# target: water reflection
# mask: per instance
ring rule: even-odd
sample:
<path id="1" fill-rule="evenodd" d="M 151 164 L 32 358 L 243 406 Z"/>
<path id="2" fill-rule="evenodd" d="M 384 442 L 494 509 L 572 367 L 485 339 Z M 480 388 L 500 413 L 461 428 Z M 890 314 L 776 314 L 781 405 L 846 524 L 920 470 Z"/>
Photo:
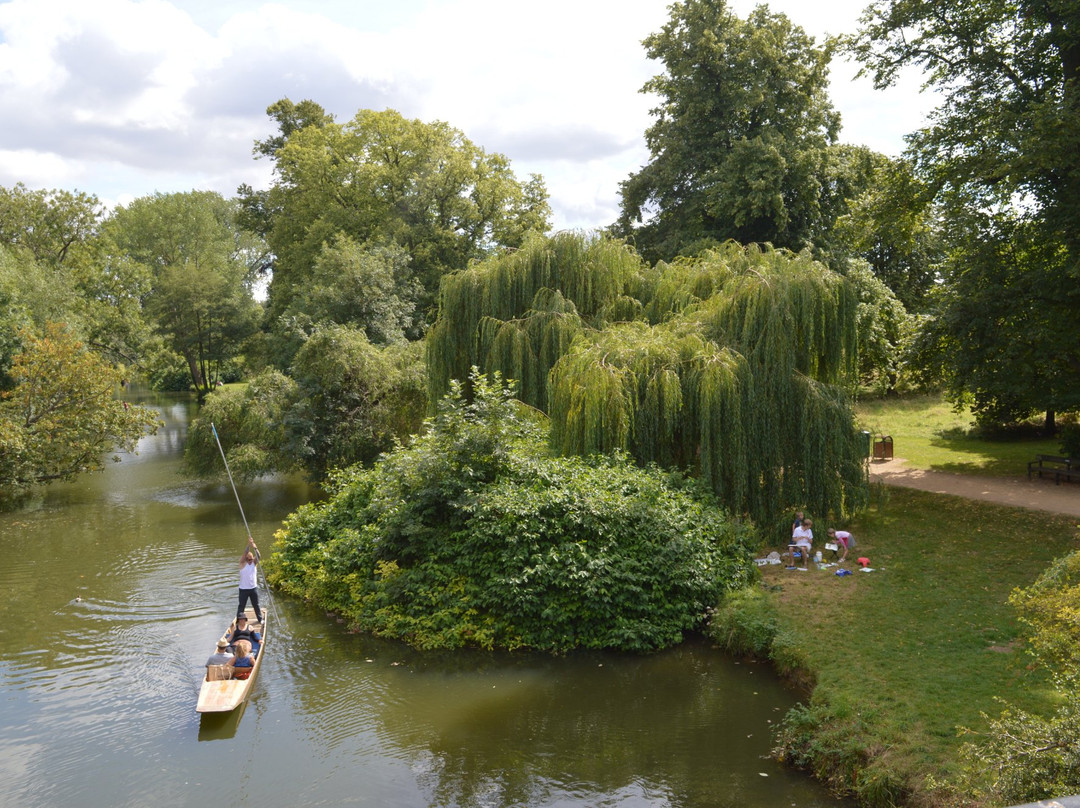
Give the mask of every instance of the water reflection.
<path id="1" fill-rule="evenodd" d="M 199 724 L 198 741 L 202 742 L 207 741 L 229 740 L 235 737 L 241 719 L 247 707 L 247 703 L 243 702 L 235 711 L 227 713 L 205 713 L 201 715 Z"/>
<path id="2" fill-rule="evenodd" d="M 246 707 L 226 716 L 199 716 L 194 710 L 208 649 L 235 607 L 238 559 L 247 537 L 229 486 L 192 482 L 179 475 L 179 456 L 193 404 L 150 396 L 166 423 L 161 432 L 101 474 L 48 490 L 19 512 L 0 514 L 0 771 L 0 805 L 41 808 L 58 805 L 127 806 L 152 801 L 159 804 L 470 806 L 834 806 L 838 804 L 812 782 L 767 760 L 771 727 L 794 701 L 767 669 L 735 664 L 700 643 L 645 658 L 586 653 L 568 658 L 472 653 L 432 655 L 349 633 L 328 615 L 282 597 L 268 599 L 275 621 L 265 660 Z M 297 479 L 272 479 L 238 489 L 252 532 L 265 548 L 284 516 L 316 494 Z"/>

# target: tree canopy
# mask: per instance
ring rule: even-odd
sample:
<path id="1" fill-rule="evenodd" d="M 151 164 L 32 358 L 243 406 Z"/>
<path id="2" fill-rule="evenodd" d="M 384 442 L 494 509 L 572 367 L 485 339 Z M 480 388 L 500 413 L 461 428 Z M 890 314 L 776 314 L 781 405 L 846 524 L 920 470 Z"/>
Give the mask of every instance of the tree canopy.
<path id="1" fill-rule="evenodd" d="M 310 279 L 323 251 L 341 235 L 362 246 L 396 244 L 409 254 L 412 271 L 425 291 L 420 307 L 431 304 L 443 273 L 461 268 L 499 246 L 517 247 L 530 230 L 546 231 L 550 214 L 544 182 L 535 175 L 525 182 L 518 181 L 504 155 L 487 152 L 446 123 L 409 120 L 396 111 L 361 110 L 351 121 L 339 125 L 309 101 L 291 108 L 279 102 L 268 110 L 280 125 L 280 136 L 256 143 L 256 151 L 273 157 L 276 180 L 264 198 L 249 197 L 250 205 L 263 212 L 268 241 L 275 258 L 270 294 L 270 318 L 278 318 Z"/>
<path id="2" fill-rule="evenodd" d="M 828 67 L 834 44 L 819 45 L 785 16 L 758 5 L 744 21 L 732 12 L 724 0 L 688 0 L 671 5 L 669 22 L 643 41 L 649 57 L 662 63 L 665 69 L 642 88 L 660 97 L 652 126 L 645 132 L 651 162 L 621 184 L 622 211 L 618 227 L 621 234 L 630 235 L 648 260 L 666 259 L 730 239 L 745 243 L 764 243 L 799 250 L 820 241 L 836 215 L 830 178 L 841 161 L 831 151 L 841 122 L 827 95 Z"/>
<path id="3" fill-rule="evenodd" d="M 1060 336 L 1080 332 L 1080 167 L 1076 157 L 1080 125 L 1080 13 L 1074 3 L 986 0 L 929 4 L 908 0 L 879 0 L 868 7 L 849 46 L 879 86 L 889 86 L 904 67 L 917 66 L 943 99 L 927 126 L 911 135 L 909 153 L 918 174 L 939 201 L 949 221 L 953 250 L 933 332 L 954 398 L 973 397 L 976 409 L 998 421 L 1022 418 L 1037 410 L 1046 410 L 1050 427 L 1055 409 L 1080 407 L 1080 350 L 1076 340 Z"/>
<path id="4" fill-rule="evenodd" d="M 624 450 L 639 461 L 684 467 L 702 476 L 726 507 L 769 526 L 793 505 L 804 504 L 819 513 L 846 513 L 864 502 L 863 449 L 842 387 L 855 373 L 857 300 L 852 286 L 805 254 L 729 244 L 700 258 L 647 269 L 633 251 L 615 240 L 565 233 L 546 239 L 535 238 L 514 254 L 496 257 L 447 278 L 442 287 L 438 319 L 428 337 L 429 384 L 433 395 L 446 388 L 469 364 L 521 381 L 521 400 L 551 415 L 551 446 L 564 455 Z"/>
<path id="5" fill-rule="evenodd" d="M 235 225 L 235 205 L 214 192 L 191 192 L 145 196 L 117 209 L 107 223 L 106 232 L 119 253 L 115 260 L 132 260 L 149 272 L 151 280 L 143 307 L 173 351 L 184 359 L 194 388 L 203 397 L 213 388 L 216 367 L 242 352 L 244 341 L 258 329 L 261 312 L 249 289 L 261 253 Z"/>
<path id="6" fill-rule="evenodd" d="M 88 350 L 60 325 L 50 324 L 42 337 L 29 332 L 22 335 L 23 350 L 15 356 L 9 372 L 15 386 L 0 393 L 0 493 L 7 498 L 25 491 L 33 485 L 74 478 L 78 473 L 102 469 L 104 454 L 121 448 L 131 452 L 141 436 L 156 429 L 159 420 L 152 409 L 124 403 L 115 397 L 121 374 Z"/>

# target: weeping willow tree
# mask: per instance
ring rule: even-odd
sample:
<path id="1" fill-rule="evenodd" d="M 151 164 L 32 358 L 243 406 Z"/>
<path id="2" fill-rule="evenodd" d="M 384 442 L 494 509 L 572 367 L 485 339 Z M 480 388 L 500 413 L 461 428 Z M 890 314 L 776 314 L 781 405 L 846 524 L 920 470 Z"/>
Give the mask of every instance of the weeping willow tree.
<path id="1" fill-rule="evenodd" d="M 521 401 L 546 411 L 549 370 L 568 349 L 574 337 L 588 329 L 600 329 L 608 322 L 640 318 L 642 306 L 637 294 L 644 268 L 640 258 L 620 242 L 567 231 L 548 238 L 532 236 L 520 249 L 494 257 L 443 279 L 440 290 L 438 319 L 426 338 L 430 401 L 435 402 L 448 391 L 451 380 L 466 381 L 473 366 L 518 381 Z"/>
<path id="2" fill-rule="evenodd" d="M 535 239 L 519 252 L 483 263 L 444 281 L 439 318 L 428 342 L 429 377 L 435 394 L 476 366 L 520 381 L 521 399 L 551 415 L 551 449 L 562 454 L 586 454 L 625 450 L 640 462 L 691 469 L 705 481 L 725 505 L 766 525 L 797 504 L 820 514 L 850 512 L 865 503 L 864 450 L 842 385 L 856 369 L 855 295 L 846 282 L 806 255 L 729 243 L 698 258 L 646 268 L 625 244 L 566 232 L 552 239 Z"/>

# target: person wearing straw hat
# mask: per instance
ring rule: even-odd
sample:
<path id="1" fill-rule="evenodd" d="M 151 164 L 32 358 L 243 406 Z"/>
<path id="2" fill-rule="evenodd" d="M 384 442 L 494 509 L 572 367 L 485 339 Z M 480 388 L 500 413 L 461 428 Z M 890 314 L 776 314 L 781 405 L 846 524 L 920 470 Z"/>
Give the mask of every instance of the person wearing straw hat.
<path id="1" fill-rule="evenodd" d="M 207 666 L 218 665 L 224 665 L 231 664 L 234 658 L 234 654 L 228 651 L 228 642 L 224 639 L 219 639 L 217 643 L 217 649 L 216 653 L 210 656 L 206 663 Z"/>
<path id="2" fill-rule="evenodd" d="M 246 606 L 249 600 L 254 609 L 256 621 L 262 622 L 262 614 L 259 605 L 257 586 L 257 566 L 260 560 L 259 551 L 252 536 L 248 535 L 248 548 L 241 557 L 239 571 L 239 603 L 237 613 L 237 618 L 244 617 Z"/>

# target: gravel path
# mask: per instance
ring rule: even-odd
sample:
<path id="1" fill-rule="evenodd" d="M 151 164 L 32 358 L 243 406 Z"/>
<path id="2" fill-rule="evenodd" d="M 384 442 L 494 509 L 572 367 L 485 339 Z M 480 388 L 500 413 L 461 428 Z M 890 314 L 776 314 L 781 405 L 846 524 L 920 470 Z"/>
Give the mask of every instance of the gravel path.
<path id="1" fill-rule="evenodd" d="M 935 493 L 948 494 L 1007 505 L 1080 517 L 1080 484 L 1064 482 L 1057 486 L 1051 478 L 1029 480 L 1025 477 L 1010 478 L 974 476 L 907 468 L 903 457 L 884 461 L 874 460 L 870 462 L 870 477 L 872 482 L 881 482 L 887 485 L 913 488 Z"/>

